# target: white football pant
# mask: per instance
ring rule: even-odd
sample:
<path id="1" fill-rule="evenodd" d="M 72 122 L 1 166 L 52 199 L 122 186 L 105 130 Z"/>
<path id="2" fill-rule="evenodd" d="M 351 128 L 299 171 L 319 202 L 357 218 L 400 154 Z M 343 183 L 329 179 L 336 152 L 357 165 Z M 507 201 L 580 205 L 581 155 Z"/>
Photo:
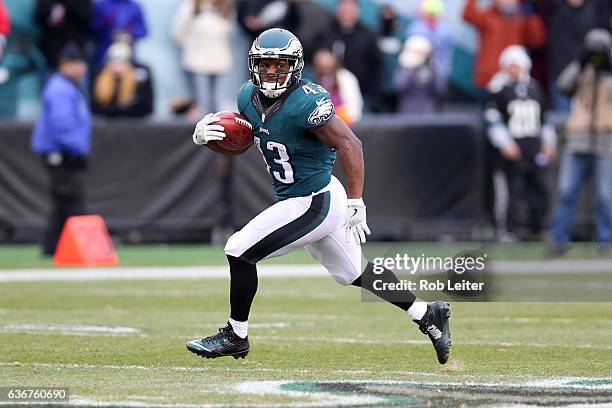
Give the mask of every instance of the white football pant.
<path id="1" fill-rule="evenodd" d="M 331 181 L 324 189 L 309 196 L 289 198 L 276 203 L 259 214 L 240 230 L 229 238 L 225 247 L 225 253 L 253 264 L 260 260 L 283 255 L 297 248 L 304 247 L 318 261 L 325 267 L 338 283 L 349 286 L 362 272 L 362 256 L 361 249 L 352 236 L 349 244 L 345 240 L 345 233 L 343 225 L 346 219 L 347 197 L 344 187 L 333 175 Z"/>

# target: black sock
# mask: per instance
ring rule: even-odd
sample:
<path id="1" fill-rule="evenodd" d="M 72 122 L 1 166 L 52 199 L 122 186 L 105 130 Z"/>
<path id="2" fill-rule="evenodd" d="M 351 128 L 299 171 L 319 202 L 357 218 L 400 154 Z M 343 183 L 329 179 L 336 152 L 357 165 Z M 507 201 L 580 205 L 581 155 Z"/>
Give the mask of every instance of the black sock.
<path id="1" fill-rule="evenodd" d="M 227 255 L 230 267 L 230 274 L 231 278 L 230 287 L 230 305 L 231 309 L 230 316 L 233 320 L 240 321 L 247 321 L 252 302 L 257 291 L 258 281 L 256 265 L 251 264 L 233 256 Z"/>
<path id="2" fill-rule="evenodd" d="M 375 274 L 373 271 L 374 266 L 372 263 L 368 263 L 362 275 L 355 280 L 352 285 L 365 289 L 391 304 L 395 305 L 405 311 L 414 303 L 416 296 L 407 289 L 403 291 L 378 290 L 374 289 L 373 284 L 374 280 L 379 280 L 385 283 L 398 283 L 399 280 L 392 271 L 384 268 L 381 274 Z"/>

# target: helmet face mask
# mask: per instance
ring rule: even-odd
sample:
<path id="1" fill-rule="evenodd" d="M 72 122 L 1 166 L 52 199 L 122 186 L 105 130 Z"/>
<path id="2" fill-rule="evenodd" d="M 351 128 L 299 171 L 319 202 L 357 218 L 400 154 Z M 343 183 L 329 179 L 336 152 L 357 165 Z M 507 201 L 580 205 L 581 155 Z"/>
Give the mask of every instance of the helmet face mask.
<path id="1" fill-rule="evenodd" d="M 265 31 L 256 38 L 249 52 L 248 62 L 250 75 L 253 82 L 266 97 L 271 98 L 277 98 L 289 88 L 300 80 L 302 71 L 304 65 L 302 45 L 297 38 L 293 34 L 286 30 L 274 28 Z M 277 70 L 273 73 L 260 72 L 261 65 L 270 65 L 271 60 L 280 60 L 287 61 L 287 69 L 282 71 Z"/>

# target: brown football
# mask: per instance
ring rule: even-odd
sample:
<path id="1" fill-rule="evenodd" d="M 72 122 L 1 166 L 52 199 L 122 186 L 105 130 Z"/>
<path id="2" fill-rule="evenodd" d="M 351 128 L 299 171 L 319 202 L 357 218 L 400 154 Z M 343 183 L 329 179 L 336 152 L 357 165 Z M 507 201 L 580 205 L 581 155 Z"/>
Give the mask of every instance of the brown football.
<path id="1" fill-rule="evenodd" d="M 212 141 L 207 144 L 209 148 L 216 152 L 229 155 L 237 155 L 242 153 L 248 149 L 253 143 L 254 139 L 253 135 L 252 126 L 246 117 L 238 113 L 226 111 L 216 112 L 215 116 L 221 117 L 219 121 L 213 123 L 223 126 L 226 136 L 223 140 L 217 141 Z"/>

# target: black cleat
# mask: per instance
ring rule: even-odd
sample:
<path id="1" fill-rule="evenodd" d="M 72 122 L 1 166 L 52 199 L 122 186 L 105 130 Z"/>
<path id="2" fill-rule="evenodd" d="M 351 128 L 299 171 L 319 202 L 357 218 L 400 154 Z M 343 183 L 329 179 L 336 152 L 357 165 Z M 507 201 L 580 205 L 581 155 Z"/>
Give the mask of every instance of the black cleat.
<path id="1" fill-rule="evenodd" d="M 435 301 L 427 305 L 427 311 L 421 320 L 414 320 L 419 326 L 420 331 L 428 335 L 435 349 L 439 363 L 444 364 L 447 362 L 451 346 L 451 335 L 449 325 L 449 318 L 451 314 L 449 303 L 442 301 Z"/>
<path id="2" fill-rule="evenodd" d="M 214 358 L 226 356 L 232 356 L 236 359 L 246 357 L 249 351 L 249 345 L 248 336 L 243 339 L 236 335 L 229 321 L 226 326 L 219 329 L 219 333 L 199 340 L 193 340 L 187 343 L 186 347 L 190 351 L 202 357 L 209 358 Z"/>

